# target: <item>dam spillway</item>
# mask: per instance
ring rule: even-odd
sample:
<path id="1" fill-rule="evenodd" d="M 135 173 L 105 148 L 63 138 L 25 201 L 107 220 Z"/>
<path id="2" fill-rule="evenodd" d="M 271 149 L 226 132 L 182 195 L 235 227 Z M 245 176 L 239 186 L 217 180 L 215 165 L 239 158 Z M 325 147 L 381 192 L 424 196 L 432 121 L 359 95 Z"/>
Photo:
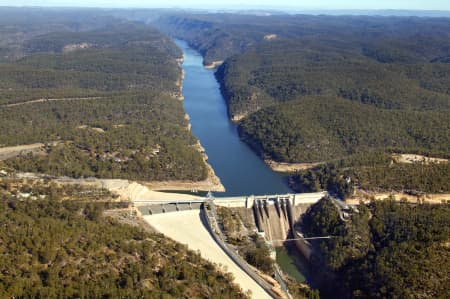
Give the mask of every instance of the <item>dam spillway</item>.
<path id="1" fill-rule="evenodd" d="M 308 261 L 310 259 L 312 251 L 311 246 L 295 228 L 295 225 L 310 206 L 317 202 L 322 198 L 328 195 L 327 191 L 314 193 L 289 194 L 240 197 L 217 198 L 213 201 L 215 205 L 238 210 L 240 215 L 247 222 L 252 224 L 254 230 L 264 237 L 267 242 L 271 243 L 273 247 L 282 246 L 286 239 L 293 240 L 297 248 Z"/>

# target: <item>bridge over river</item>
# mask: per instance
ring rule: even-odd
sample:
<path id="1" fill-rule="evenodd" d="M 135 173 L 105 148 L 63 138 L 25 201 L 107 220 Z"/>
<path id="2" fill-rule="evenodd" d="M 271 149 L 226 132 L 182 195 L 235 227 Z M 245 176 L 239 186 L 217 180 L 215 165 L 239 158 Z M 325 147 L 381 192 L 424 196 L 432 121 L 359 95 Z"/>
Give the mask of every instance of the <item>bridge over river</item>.
<path id="1" fill-rule="evenodd" d="M 286 230 L 293 229 L 292 216 L 295 212 L 295 208 L 304 205 L 311 205 L 327 195 L 326 191 L 317 193 L 271 195 L 255 196 L 244 196 L 221 198 L 208 197 L 202 200 L 134 200 L 134 205 L 140 215 L 148 223 L 157 230 L 176 241 L 185 244 L 192 250 L 199 251 L 202 256 L 212 262 L 223 266 L 225 270 L 232 273 L 236 282 L 245 291 L 251 291 L 252 298 L 281 298 L 281 290 L 276 289 L 273 284 L 262 278 L 256 269 L 250 266 L 232 249 L 228 246 L 217 222 L 215 210 L 216 205 L 231 208 L 243 208 L 254 214 L 255 219 L 266 219 L 265 224 L 256 220 L 259 233 L 264 234 L 264 229 L 270 230 L 268 241 L 272 238 L 281 238 L 279 234 L 270 235 L 277 229 L 271 230 L 271 226 L 280 226 L 280 218 Z M 286 214 L 271 211 L 275 209 L 283 209 L 282 205 Z M 268 219 L 269 213 L 274 219 Z M 298 235 L 294 235 L 297 239 L 301 239 Z"/>

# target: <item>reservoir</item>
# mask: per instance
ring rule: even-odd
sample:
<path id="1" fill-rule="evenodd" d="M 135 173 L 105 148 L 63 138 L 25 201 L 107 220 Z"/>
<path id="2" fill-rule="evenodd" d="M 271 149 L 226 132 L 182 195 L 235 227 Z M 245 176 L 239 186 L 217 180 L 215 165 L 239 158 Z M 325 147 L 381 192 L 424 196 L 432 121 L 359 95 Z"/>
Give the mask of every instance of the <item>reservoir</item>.
<path id="1" fill-rule="evenodd" d="M 202 55 L 192 48 L 184 41 L 176 40 L 176 44 L 182 49 L 184 56 L 183 68 L 184 72 L 183 92 L 185 112 L 189 115 L 193 133 L 200 141 L 208 157 L 208 161 L 226 189 L 226 193 L 215 193 L 215 197 L 226 196 L 277 194 L 291 193 L 293 191 L 288 186 L 286 177 L 271 170 L 255 152 L 246 144 L 240 140 L 236 125 L 229 119 L 225 100 L 220 91 L 220 87 L 214 75 L 214 70 L 204 68 Z M 283 270 L 300 282 L 304 282 L 308 272 L 306 262 L 299 263 L 296 254 L 285 247 L 277 248 L 277 261 Z"/>
<path id="2" fill-rule="evenodd" d="M 184 41 L 176 40 L 176 44 L 183 50 L 184 56 L 183 68 L 185 76 L 183 84 L 184 108 L 190 118 L 193 134 L 199 139 L 209 158 L 209 162 L 225 187 L 227 192 L 214 195 L 219 196 L 279 194 L 292 192 L 288 186 L 286 178 L 270 169 L 251 148 L 240 140 L 236 125 L 229 120 L 225 101 L 220 91 L 220 87 L 214 75 L 214 70 L 204 69 L 202 56 Z"/>

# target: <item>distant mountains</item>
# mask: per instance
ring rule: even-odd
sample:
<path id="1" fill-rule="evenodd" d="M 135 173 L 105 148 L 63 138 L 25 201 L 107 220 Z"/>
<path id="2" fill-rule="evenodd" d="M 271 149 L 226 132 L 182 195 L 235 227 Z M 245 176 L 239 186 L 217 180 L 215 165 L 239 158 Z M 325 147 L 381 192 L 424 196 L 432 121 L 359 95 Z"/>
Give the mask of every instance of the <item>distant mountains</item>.
<path id="1" fill-rule="evenodd" d="M 429 17 L 450 17 L 450 11 L 442 10 L 406 10 L 386 9 L 374 10 L 368 9 L 364 10 L 352 9 L 338 10 L 316 9 L 302 9 L 285 7 L 287 8 L 275 8 L 257 9 L 230 9 L 210 9 L 202 10 L 212 13 L 232 13 L 237 14 L 267 16 L 271 15 L 294 14 L 319 15 L 358 15 L 381 16 L 406 16 Z M 196 12 L 201 12 L 203 11 L 197 8 Z"/>

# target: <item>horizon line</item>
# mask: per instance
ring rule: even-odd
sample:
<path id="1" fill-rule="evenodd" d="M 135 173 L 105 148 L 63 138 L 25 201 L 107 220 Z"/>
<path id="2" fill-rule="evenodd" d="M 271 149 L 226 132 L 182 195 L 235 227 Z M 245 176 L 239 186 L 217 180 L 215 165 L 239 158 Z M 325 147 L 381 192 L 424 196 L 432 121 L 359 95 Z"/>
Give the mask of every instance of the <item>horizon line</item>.
<path id="1" fill-rule="evenodd" d="M 125 10 L 138 9 L 156 9 L 179 10 L 218 10 L 237 11 L 262 10 L 267 12 L 274 11 L 276 12 L 283 11 L 287 9 L 292 9 L 298 12 L 306 11 L 307 12 L 323 11 L 338 12 L 346 12 L 352 11 L 356 12 L 361 11 L 374 11 L 412 12 L 446 12 L 450 13 L 450 10 L 444 9 L 419 9 L 397 8 L 304 8 L 297 6 L 281 6 L 277 7 L 273 6 L 261 6 L 251 5 L 240 8 L 233 6 L 173 6 L 169 7 L 165 6 L 92 6 L 60 5 L 0 5 L 0 8 L 38 8 L 83 9 L 121 9 Z"/>

